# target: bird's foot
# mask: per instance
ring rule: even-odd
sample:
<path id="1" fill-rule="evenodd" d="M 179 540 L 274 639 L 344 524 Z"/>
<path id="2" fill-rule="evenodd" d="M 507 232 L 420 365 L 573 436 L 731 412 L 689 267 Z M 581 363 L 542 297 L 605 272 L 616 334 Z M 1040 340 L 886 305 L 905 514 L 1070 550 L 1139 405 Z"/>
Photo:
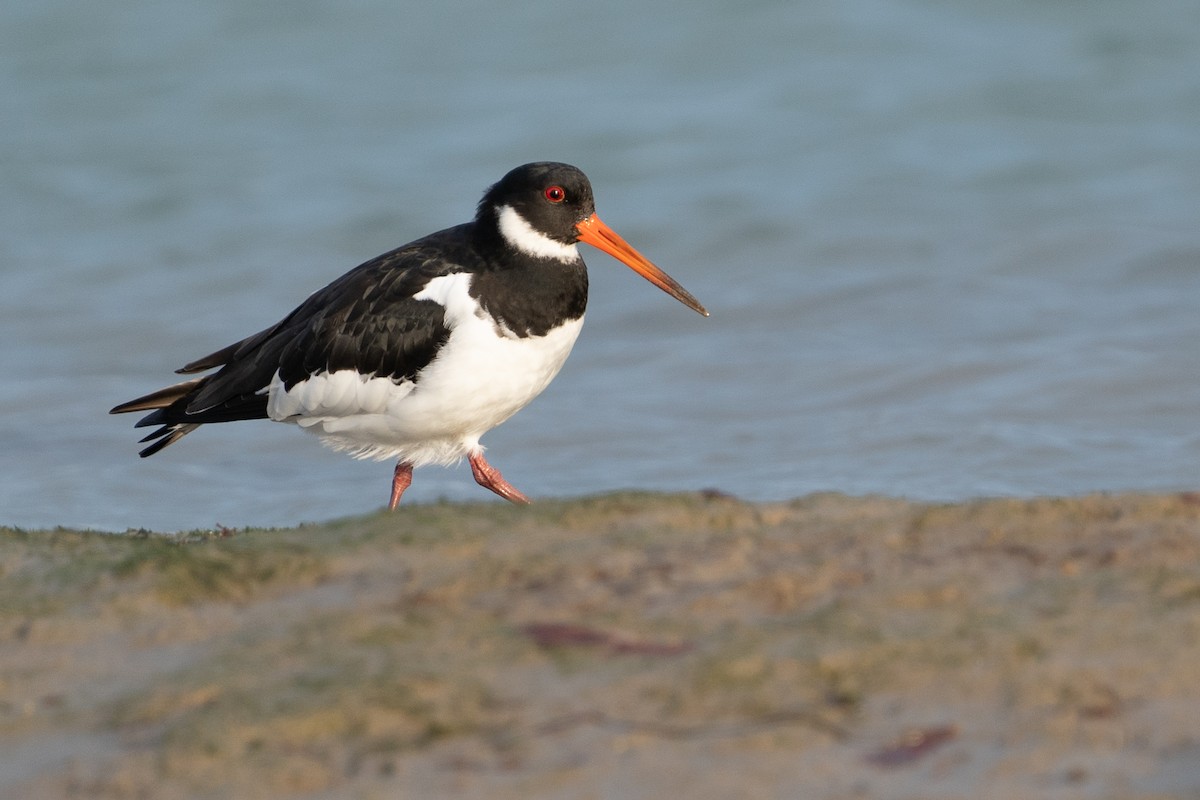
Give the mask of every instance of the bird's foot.
<path id="1" fill-rule="evenodd" d="M 469 462 L 474 476 L 477 483 L 507 500 L 516 504 L 530 504 L 531 500 L 505 480 L 499 471 L 488 463 L 480 452 L 476 452 L 469 455 Z"/>
<path id="2" fill-rule="evenodd" d="M 389 510 L 394 510 L 397 506 L 403 493 L 411 484 L 412 480 L 413 468 L 412 464 L 405 462 L 401 462 L 396 465 L 393 480 L 390 501 L 388 506 Z"/>

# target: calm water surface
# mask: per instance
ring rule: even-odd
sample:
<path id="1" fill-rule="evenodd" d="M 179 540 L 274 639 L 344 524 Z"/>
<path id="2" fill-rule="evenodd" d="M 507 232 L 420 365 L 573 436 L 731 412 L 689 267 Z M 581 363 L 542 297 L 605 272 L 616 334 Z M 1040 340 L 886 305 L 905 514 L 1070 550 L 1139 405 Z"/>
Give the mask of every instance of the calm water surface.
<path id="1" fill-rule="evenodd" d="M 0 369 L 0 524 L 176 529 L 216 525 L 282 525 L 374 510 L 385 502 L 391 465 L 349 461 L 289 427 L 262 422 L 207 427 L 152 460 L 137 459 L 132 417 L 107 417 L 108 407 L 171 381 L 173 368 L 271 324 L 328 280 L 381 251 L 469 218 L 482 190 L 515 164 L 546 158 L 577 163 L 593 177 L 601 216 L 707 303 L 713 317 L 702 320 L 600 253 L 588 252 L 594 290 L 586 330 L 564 372 L 535 404 L 485 438 L 493 464 L 534 498 L 636 487 L 671 490 L 717 487 L 751 499 L 785 498 L 819 490 L 938 498 L 1194 488 L 1200 480 L 1200 10 L 1193 0 L 1083 3 L 856 0 L 822 3 L 529 3 L 503 7 L 471 0 L 416 9 L 378 1 L 293 3 L 286 11 L 234 2 L 85 4 L 47 0 L 0 6 Z M 488 497 L 465 468 L 420 470 L 409 496 L 416 501 Z"/>

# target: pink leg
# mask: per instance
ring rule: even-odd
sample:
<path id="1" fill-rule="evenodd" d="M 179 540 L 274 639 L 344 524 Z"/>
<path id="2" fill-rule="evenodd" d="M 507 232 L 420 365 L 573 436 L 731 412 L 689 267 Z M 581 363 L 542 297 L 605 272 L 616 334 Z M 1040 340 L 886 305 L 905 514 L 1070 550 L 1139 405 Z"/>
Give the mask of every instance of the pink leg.
<path id="1" fill-rule="evenodd" d="M 411 484 L 412 480 L 413 466 L 407 462 L 399 462 L 395 469 L 389 506 L 389 510 L 394 510 L 397 506 L 403 493 Z"/>
<path id="2" fill-rule="evenodd" d="M 474 477 L 479 484 L 511 502 L 518 504 L 530 504 L 531 502 L 525 495 L 503 479 L 500 472 L 486 461 L 480 451 L 469 454 L 469 461 Z"/>

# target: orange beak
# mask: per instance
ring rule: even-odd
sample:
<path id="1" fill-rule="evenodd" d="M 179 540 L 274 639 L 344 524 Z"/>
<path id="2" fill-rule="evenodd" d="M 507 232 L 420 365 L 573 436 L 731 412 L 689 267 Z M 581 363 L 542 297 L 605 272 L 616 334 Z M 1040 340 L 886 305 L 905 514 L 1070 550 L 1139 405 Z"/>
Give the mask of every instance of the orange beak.
<path id="1" fill-rule="evenodd" d="M 598 248 L 613 257 L 619 260 L 658 287 L 692 309 L 705 316 L 709 316 L 709 312 L 688 292 L 677 282 L 634 249 L 593 213 L 577 224 L 576 228 L 580 241 Z"/>

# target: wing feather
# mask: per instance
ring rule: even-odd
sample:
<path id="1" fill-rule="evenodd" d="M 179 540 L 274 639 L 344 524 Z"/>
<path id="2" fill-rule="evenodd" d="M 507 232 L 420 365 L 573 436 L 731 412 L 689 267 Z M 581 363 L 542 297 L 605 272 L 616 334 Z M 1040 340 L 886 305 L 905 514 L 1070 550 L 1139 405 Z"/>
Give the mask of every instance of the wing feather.
<path id="1" fill-rule="evenodd" d="M 443 306 L 433 301 L 413 299 L 432 278 L 456 271 L 459 256 L 469 245 L 468 226 L 458 226 L 429 236 L 360 265 L 312 295 L 275 325 L 185 365 L 178 372 L 188 374 L 217 369 L 215 373 L 169 386 L 111 409 L 111 414 L 151 410 L 137 425 L 163 425 L 143 441 L 156 441 L 141 454 L 152 455 L 202 424 L 268 417 L 266 392 L 277 372 L 287 389 L 312 375 L 347 369 L 398 381 L 414 380 L 449 337 Z"/>

